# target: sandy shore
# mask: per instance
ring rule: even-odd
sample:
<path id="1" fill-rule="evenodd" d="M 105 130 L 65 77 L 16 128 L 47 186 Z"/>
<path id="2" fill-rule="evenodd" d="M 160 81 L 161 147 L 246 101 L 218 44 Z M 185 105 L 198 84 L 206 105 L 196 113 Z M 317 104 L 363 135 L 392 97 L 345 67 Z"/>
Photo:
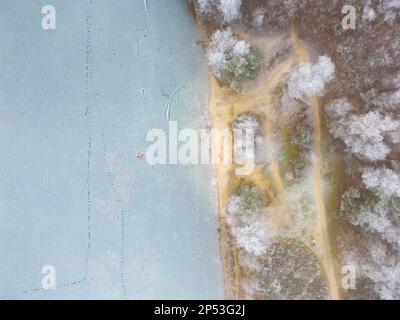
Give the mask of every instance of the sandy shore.
<path id="1" fill-rule="evenodd" d="M 272 48 L 287 41 L 292 45 L 293 51 L 285 60 L 278 63 L 271 69 L 264 68 L 256 81 L 246 88 L 239 94 L 226 88 L 222 88 L 210 72 L 210 93 L 208 109 L 213 128 L 220 129 L 229 128 L 231 123 L 238 115 L 248 112 L 257 115 L 262 125 L 270 159 L 270 169 L 271 175 L 268 180 L 260 171 L 255 171 L 252 175 L 245 177 L 245 181 L 257 185 L 262 191 L 270 196 L 273 206 L 279 208 L 279 214 L 274 215 L 274 226 L 278 229 L 289 224 L 291 215 L 284 183 L 276 156 L 277 151 L 273 149 L 273 140 L 277 130 L 276 125 L 280 115 L 274 115 L 272 99 L 274 91 L 282 82 L 283 78 L 297 62 L 306 62 L 310 60 L 307 50 L 298 38 L 293 27 L 291 34 L 286 37 L 273 38 L 251 37 L 245 34 L 241 35 L 245 39 L 262 50 L 266 58 L 270 57 Z M 331 251 L 322 186 L 321 152 L 320 147 L 321 134 L 318 101 L 316 97 L 310 97 L 310 105 L 312 109 L 314 125 L 314 151 L 316 158 L 312 168 L 315 187 L 314 193 L 317 223 L 310 233 L 316 242 L 316 248 L 310 248 L 319 259 L 328 286 L 330 299 L 339 299 L 339 292 L 334 260 Z M 245 298 L 241 288 L 246 275 L 241 266 L 239 250 L 236 246 L 235 240 L 225 219 L 226 209 L 232 189 L 231 183 L 236 179 L 233 165 L 218 164 L 216 168 L 219 208 L 218 216 L 221 229 L 221 254 L 223 259 L 225 283 L 225 294 L 227 299 L 236 299 Z"/>

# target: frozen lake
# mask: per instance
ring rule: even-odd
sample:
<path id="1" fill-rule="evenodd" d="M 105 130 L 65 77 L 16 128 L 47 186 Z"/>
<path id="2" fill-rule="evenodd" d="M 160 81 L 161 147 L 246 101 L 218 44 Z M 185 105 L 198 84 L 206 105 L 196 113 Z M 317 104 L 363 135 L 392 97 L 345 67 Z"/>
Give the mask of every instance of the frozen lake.
<path id="1" fill-rule="evenodd" d="M 223 282 L 217 228 L 215 191 L 211 185 L 213 175 L 210 166 L 183 167 L 178 165 L 152 166 L 136 157 L 150 144 L 145 139 L 148 129 L 169 127 L 163 108 L 179 87 L 190 86 L 192 90 L 182 90 L 171 106 L 171 119 L 177 120 L 180 127 L 201 127 L 201 113 L 205 110 L 208 84 L 206 63 L 200 47 L 196 44 L 199 34 L 186 0 L 148 0 L 147 11 L 144 0 L 109 1 L 105 0 L 82 1 L 54 0 L 45 2 L 38 0 L 23 1 L 3 0 L 0 4 L 0 227 L 0 298 L 5 299 L 40 299 L 97 298 L 212 299 L 223 298 Z M 41 26 L 41 7 L 51 3 L 56 9 L 56 30 L 43 30 Z M 57 290 L 43 290 L 40 284 L 44 275 L 41 271 L 46 264 L 55 267 Z"/>

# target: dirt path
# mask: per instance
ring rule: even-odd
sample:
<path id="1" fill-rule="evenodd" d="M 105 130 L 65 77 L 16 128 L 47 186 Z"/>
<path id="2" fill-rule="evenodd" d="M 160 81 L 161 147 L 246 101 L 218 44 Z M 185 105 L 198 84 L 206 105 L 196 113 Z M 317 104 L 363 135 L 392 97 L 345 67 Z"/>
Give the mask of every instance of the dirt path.
<path id="1" fill-rule="evenodd" d="M 286 194 L 285 186 L 273 146 L 275 120 L 273 114 L 273 105 L 272 101 L 274 91 L 280 84 L 283 78 L 291 69 L 295 61 L 309 62 L 309 53 L 297 36 L 296 30 L 292 29 L 291 38 L 285 40 L 281 38 L 272 39 L 262 38 L 253 38 L 244 35 L 250 43 L 256 44 L 266 53 L 280 42 L 289 40 L 294 48 L 293 53 L 283 61 L 270 70 L 264 70 L 257 85 L 239 94 L 219 86 L 215 78 L 211 74 L 210 82 L 209 112 L 213 128 L 218 129 L 229 128 L 230 124 L 235 117 L 246 112 L 252 112 L 261 116 L 263 129 L 267 143 L 269 155 L 271 160 L 270 166 L 271 180 L 267 182 L 272 186 L 276 193 L 274 200 L 281 209 L 280 216 L 281 221 L 286 221 L 285 216 L 290 217 L 291 213 Z M 318 99 L 311 95 L 310 100 L 314 121 L 314 143 L 315 161 L 312 168 L 315 182 L 315 196 L 318 226 L 314 233 L 321 252 L 317 254 L 325 271 L 331 299 L 339 299 L 339 293 L 329 237 L 322 185 L 321 150 L 321 131 Z M 242 298 L 241 289 L 241 284 L 246 275 L 241 271 L 239 254 L 235 241 L 225 220 L 226 208 L 229 200 L 233 166 L 219 163 L 216 168 L 218 188 L 219 208 L 218 214 L 221 227 L 221 252 L 223 260 L 225 279 L 225 292 L 227 298 L 235 299 Z M 253 174 L 245 179 L 261 185 L 259 174 Z"/>
<path id="2" fill-rule="evenodd" d="M 313 162 L 313 170 L 315 185 L 315 196 L 319 231 L 318 229 L 319 242 L 321 249 L 320 257 L 325 268 L 331 299 L 339 299 L 340 297 L 335 271 L 334 262 L 332 254 L 326 213 L 324 200 L 324 196 L 322 184 L 323 178 L 321 162 L 321 129 L 318 98 L 314 95 L 310 96 L 310 101 L 312 109 L 314 126 L 314 152 L 315 158 Z M 310 62 L 308 51 L 298 37 L 293 23 L 291 35 L 293 44 L 296 52 L 302 62 Z"/>
<path id="3" fill-rule="evenodd" d="M 232 120 L 237 116 L 243 113 L 250 111 L 261 115 L 264 120 L 262 123 L 264 132 L 267 142 L 269 155 L 271 160 L 271 171 L 272 179 L 271 183 L 276 191 L 277 196 L 274 200 L 278 201 L 279 205 L 287 207 L 284 185 L 280 172 L 278 161 L 276 161 L 272 143 L 273 130 L 271 118 L 272 100 L 272 95 L 274 90 L 280 83 L 284 74 L 290 70 L 294 59 L 290 57 L 271 71 L 265 70 L 260 82 L 255 91 L 241 94 L 237 94 L 228 89 L 220 87 L 215 78 L 211 74 L 210 82 L 209 112 L 213 129 L 220 129 L 228 128 Z M 233 167 L 232 165 L 223 165 L 220 160 L 216 168 L 218 188 L 219 208 L 219 216 L 221 228 L 221 251 L 223 259 L 225 278 L 225 290 L 227 298 L 237 299 L 241 297 L 241 281 L 243 277 L 241 271 L 237 248 L 225 220 L 225 211 L 229 200 L 231 179 Z M 270 39 L 257 38 L 257 45 L 265 50 L 275 43 Z M 259 174 L 254 174 L 245 178 L 257 184 L 260 178 Z"/>

